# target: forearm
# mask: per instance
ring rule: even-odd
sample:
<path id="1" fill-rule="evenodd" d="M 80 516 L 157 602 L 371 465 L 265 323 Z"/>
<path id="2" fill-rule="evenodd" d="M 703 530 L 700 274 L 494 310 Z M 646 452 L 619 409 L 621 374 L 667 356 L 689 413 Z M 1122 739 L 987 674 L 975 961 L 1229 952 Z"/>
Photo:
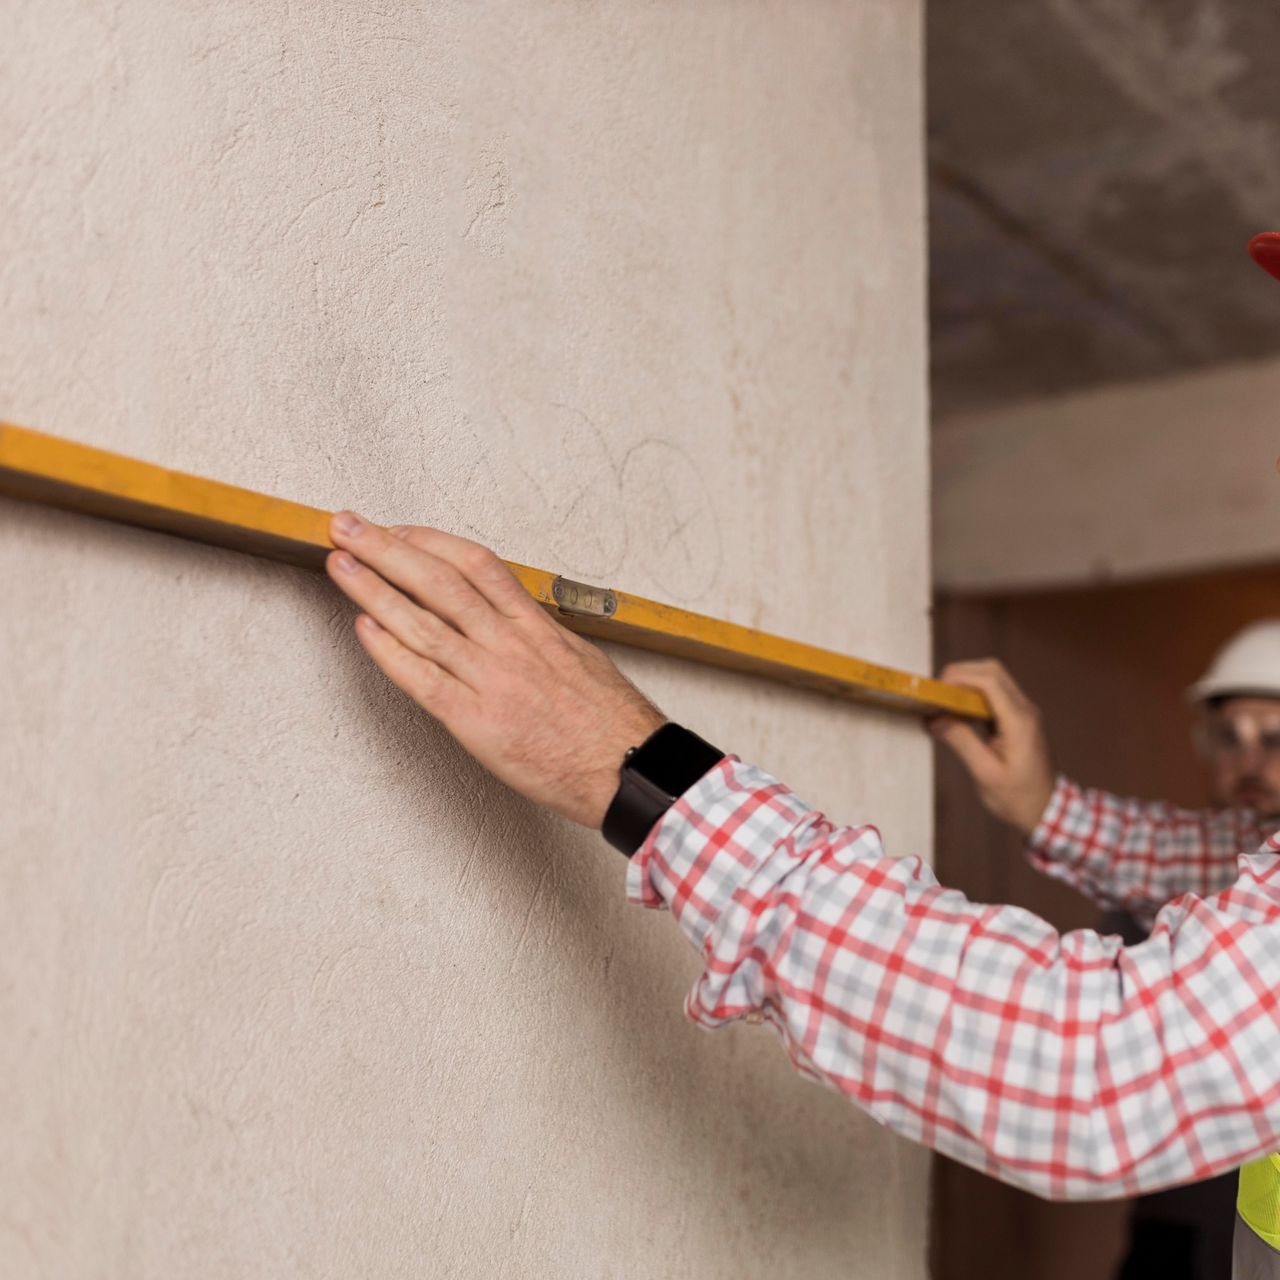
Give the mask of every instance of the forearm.
<path id="1" fill-rule="evenodd" d="M 1048 805 L 1027 843 L 1027 857 L 1039 871 L 1069 884 L 1104 907 L 1120 907 L 1139 916 L 1149 916 L 1166 903 L 1188 892 L 1204 897 L 1228 886 L 1235 878 L 1235 855 L 1258 846 L 1263 836 L 1253 815 L 1242 811 L 1186 810 L 1162 803 L 1122 798 L 1100 790 L 1083 788 L 1060 776 Z"/>
<path id="2" fill-rule="evenodd" d="M 1213 1173 L 1280 1144 L 1280 1034 L 1268 1003 L 1234 968 L 1231 953 L 1209 947 L 1218 929 L 1264 920 L 1252 964 L 1268 992 L 1280 983 L 1280 895 L 1265 877 L 1218 900 L 1166 912 L 1153 940 L 1134 950 L 1087 931 L 1060 937 L 1048 924 L 1017 908 L 978 906 L 941 887 L 920 860 L 886 858 L 874 828 L 835 828 L 766 775 L 730 760 L 709 774 L 665 818 L 631 863 L 628 886 L 632 900 L 669 907 L 706 962 L 688 1001 L 689 1016 L 711 1028 L 758 1012 L 774 1026 L 799 1069 L 839 1090 L 893 1130 L 1044 1196 L 1091 1198 L 1124 1195 Z M 1247 1071 L 1234 1067 L 1229 1047 L 1215 1047 L 1228 1032 L 1267 1049 Z"/>

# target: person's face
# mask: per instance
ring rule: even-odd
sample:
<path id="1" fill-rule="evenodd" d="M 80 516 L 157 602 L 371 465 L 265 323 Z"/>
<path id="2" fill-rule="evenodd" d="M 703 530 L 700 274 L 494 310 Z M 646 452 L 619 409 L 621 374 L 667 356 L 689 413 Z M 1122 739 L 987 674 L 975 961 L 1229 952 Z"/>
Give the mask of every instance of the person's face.
<path id="1" fill-rule="evenodd" d="M 1203 754 L 1209 774 L 1214 803 L 1222 806 L 1252 809 L 1265 819 L 1280 821 L 1280 698 L 1240 697 L 1228 699 L 1205 711 L 1200 733 Z"/>

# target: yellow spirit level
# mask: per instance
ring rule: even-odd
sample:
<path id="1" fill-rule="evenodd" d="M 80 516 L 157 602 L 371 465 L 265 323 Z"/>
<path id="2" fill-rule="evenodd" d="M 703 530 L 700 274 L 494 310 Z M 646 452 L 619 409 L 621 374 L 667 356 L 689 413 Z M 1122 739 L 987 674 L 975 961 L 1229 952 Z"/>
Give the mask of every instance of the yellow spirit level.
<path id="1" fill-rule="evenodd" d="M 176 471 L 0 422 L 0 493 L 319 569 L 332 546 L 328 536 L 329 512 Z M 566 627 L 584 634 L 732 670 L 742 671 L 839 696 L 927 714 L 946 713 L 978 719 L 990 718 L 988 702 L 976 691 L 912 674 L 622 592 L 578 582 L 508 560 L 509 567 L 529 593 Z"/>

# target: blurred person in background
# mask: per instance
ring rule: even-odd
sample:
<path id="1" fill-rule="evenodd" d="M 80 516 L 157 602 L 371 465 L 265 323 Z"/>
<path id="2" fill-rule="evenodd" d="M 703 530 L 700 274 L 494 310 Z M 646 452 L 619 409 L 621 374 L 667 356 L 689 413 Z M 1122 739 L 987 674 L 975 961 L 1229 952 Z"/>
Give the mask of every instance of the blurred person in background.
<path id="1" fill-rule="evenodd" d="M 1237 879 L 1237 855 L 1280 831 L 1280 618 L 1253 623 L 1229 641 L 1187 695 L 1198 710 L 1193 739 L 1205 769 L 1212 810 L 1186 810 L 1161 802 L 1143 802 L 1084 787 L 1055 772 L 1039 711 L 998 661 L 953 662 L 940 678 L 981 690 L 996 712 L 989 737 L 965 722 L 945 717 L 932 721 L 933 732 L 953 750 L 970 774 L 984 808 L 1025 836 L 1027 857 L 1038 870 L 1077 889 L 1104 909 L 1103 927 L 1133 945 L 1146 937 L 1159 907 L 1188 892 L 1205 897 L 1227 888 Z M 1232 1227 L 1237 1177 L 1234 1173 L 1136 1198 L 1130 1218 L 1128 1252 L 1116 1280 L 1161 1276 L 1161 1280 L 1226 1280 L 1231 1271 Z"/>

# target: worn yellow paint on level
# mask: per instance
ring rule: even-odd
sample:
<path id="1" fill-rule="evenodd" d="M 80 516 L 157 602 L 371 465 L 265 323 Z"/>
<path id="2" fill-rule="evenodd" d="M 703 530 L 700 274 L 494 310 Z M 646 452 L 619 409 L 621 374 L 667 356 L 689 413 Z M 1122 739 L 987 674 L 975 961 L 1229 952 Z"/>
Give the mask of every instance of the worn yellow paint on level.
<path id="1" fill-rule="evenodd" d="M 0 492 L 311 567 L 320 567 L 332 546 L 328 534 L 330 512 L 161 467 L 10 424 L 0 423 Z M 616 608 L 607 618 L 563 614 L 553 596 L 556 574 L 507 561 L 524 588 L 563 624 L 584 634 L 842 696 L 925 713 L 945 712 L 973 718 L 988 718 L 991 712 L 984 698 L 975 691 L 887 667 L 636 596 L 615 592 Z"/>

